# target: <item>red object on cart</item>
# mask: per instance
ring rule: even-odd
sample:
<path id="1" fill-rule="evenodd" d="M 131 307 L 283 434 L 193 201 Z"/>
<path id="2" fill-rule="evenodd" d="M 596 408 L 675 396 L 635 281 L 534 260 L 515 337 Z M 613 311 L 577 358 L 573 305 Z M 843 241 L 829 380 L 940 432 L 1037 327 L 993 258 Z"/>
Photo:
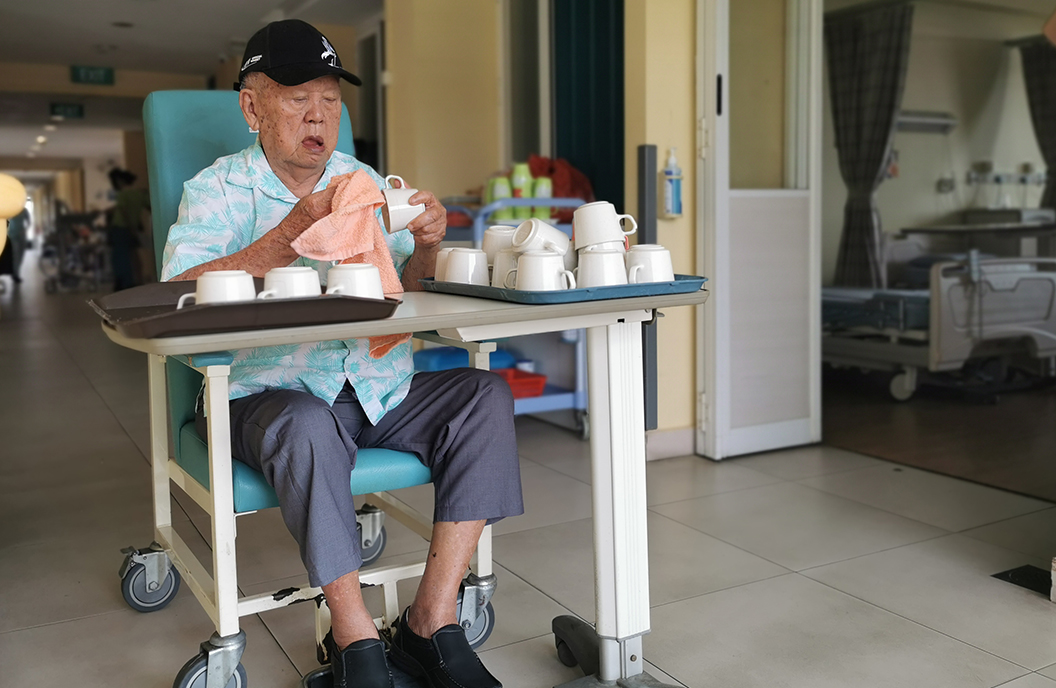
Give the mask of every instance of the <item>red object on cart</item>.
<path id="1" fill-rule="evenodd" d="M 514 398 L 538 397 L 543 394 L 547 378 L 545 375 L 527 372 L 514 368 L 502 368 L 491 371 L 504 378 L 510 387 Z"/>

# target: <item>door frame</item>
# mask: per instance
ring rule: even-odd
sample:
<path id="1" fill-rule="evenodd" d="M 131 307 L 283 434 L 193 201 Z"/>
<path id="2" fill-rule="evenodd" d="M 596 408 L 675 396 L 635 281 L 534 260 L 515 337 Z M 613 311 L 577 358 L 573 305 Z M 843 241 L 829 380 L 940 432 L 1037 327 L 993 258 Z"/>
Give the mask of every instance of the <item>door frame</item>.
<path id="1" fill-rule="evenodd" d="M 709 277 L 710 298 L 697 312 L 697 420 L 694 443 L 698 454 L 717 460 L 743 452 L 745 447 L 776 448 L 790 442 L 787 432 L 745 440 L 745 429 L 737 429 L 737 440 L 731 443 L 731 380 L 730 297 L 728 291 L 731 263 L 730 238 L 729 25 L 729 3 L 735 0 L 697 0 L 697 52 L 696 63 L 698 142 L 696 161 L 697 175 L 697 264 L 699 273 Z M 809 294 L 816 296 L 809 305 L 809 437 L 791 441 L 797 444 L 821 440 L 821 326 L 820 309 L 821 263 L 822 64 L 823 0 L 787 0 L 786 115 L 786 188 L 809 191 Z"/>

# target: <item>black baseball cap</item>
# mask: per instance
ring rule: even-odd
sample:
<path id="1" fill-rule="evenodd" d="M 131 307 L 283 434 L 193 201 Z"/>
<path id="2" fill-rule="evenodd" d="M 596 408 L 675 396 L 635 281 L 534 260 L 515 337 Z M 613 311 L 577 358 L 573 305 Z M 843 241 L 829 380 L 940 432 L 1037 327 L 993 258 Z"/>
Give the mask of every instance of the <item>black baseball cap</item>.
<path id="1" fill-rule="evenodd" d="M 330 75 L 338 76 L 357 86 L 362 84 L 359 77 L 343 69 L 338 55 L 326 37 L 314 27 L 302 20 L 290 19 L 270 23 L 254 34 L 247 44 L 235 91 L 240 90 L 242 81 L 250 72 L 262 72 L 275 81 L 286 86 L 298 85 L 319 77 Z"/>

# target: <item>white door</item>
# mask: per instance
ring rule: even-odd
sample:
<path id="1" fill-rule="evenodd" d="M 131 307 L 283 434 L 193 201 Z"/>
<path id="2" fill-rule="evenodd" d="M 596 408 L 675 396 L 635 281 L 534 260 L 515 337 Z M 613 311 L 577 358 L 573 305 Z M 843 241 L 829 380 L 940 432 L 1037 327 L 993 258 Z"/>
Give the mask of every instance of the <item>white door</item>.
<path id="1" fill-rule="evenodd" d="M 698 0 L 698 112 L 701 145 L 698 151 L 700 266 L 712 292 L 699 320 L 697 453 L 716 459 L 820 441 L 820 305 L 821 251 L 820 194 L 822 0 L 735 0 Z"/>

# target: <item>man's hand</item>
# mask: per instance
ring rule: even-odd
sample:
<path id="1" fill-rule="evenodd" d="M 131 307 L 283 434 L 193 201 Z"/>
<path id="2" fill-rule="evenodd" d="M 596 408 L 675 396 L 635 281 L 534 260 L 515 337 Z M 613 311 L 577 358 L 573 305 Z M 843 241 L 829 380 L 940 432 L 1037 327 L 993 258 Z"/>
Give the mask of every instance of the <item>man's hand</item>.
<path id="1" fill-rule="evenodd" d="M 318 192 L 313 193 L 299 200 L 291 214 L 297 213 L 301 219 L 308 223 L 300 230 L 302 231 L 315 222 L 330 214 L 332 209 L 332 201 L 337 189 L 336 184 Z"/>

